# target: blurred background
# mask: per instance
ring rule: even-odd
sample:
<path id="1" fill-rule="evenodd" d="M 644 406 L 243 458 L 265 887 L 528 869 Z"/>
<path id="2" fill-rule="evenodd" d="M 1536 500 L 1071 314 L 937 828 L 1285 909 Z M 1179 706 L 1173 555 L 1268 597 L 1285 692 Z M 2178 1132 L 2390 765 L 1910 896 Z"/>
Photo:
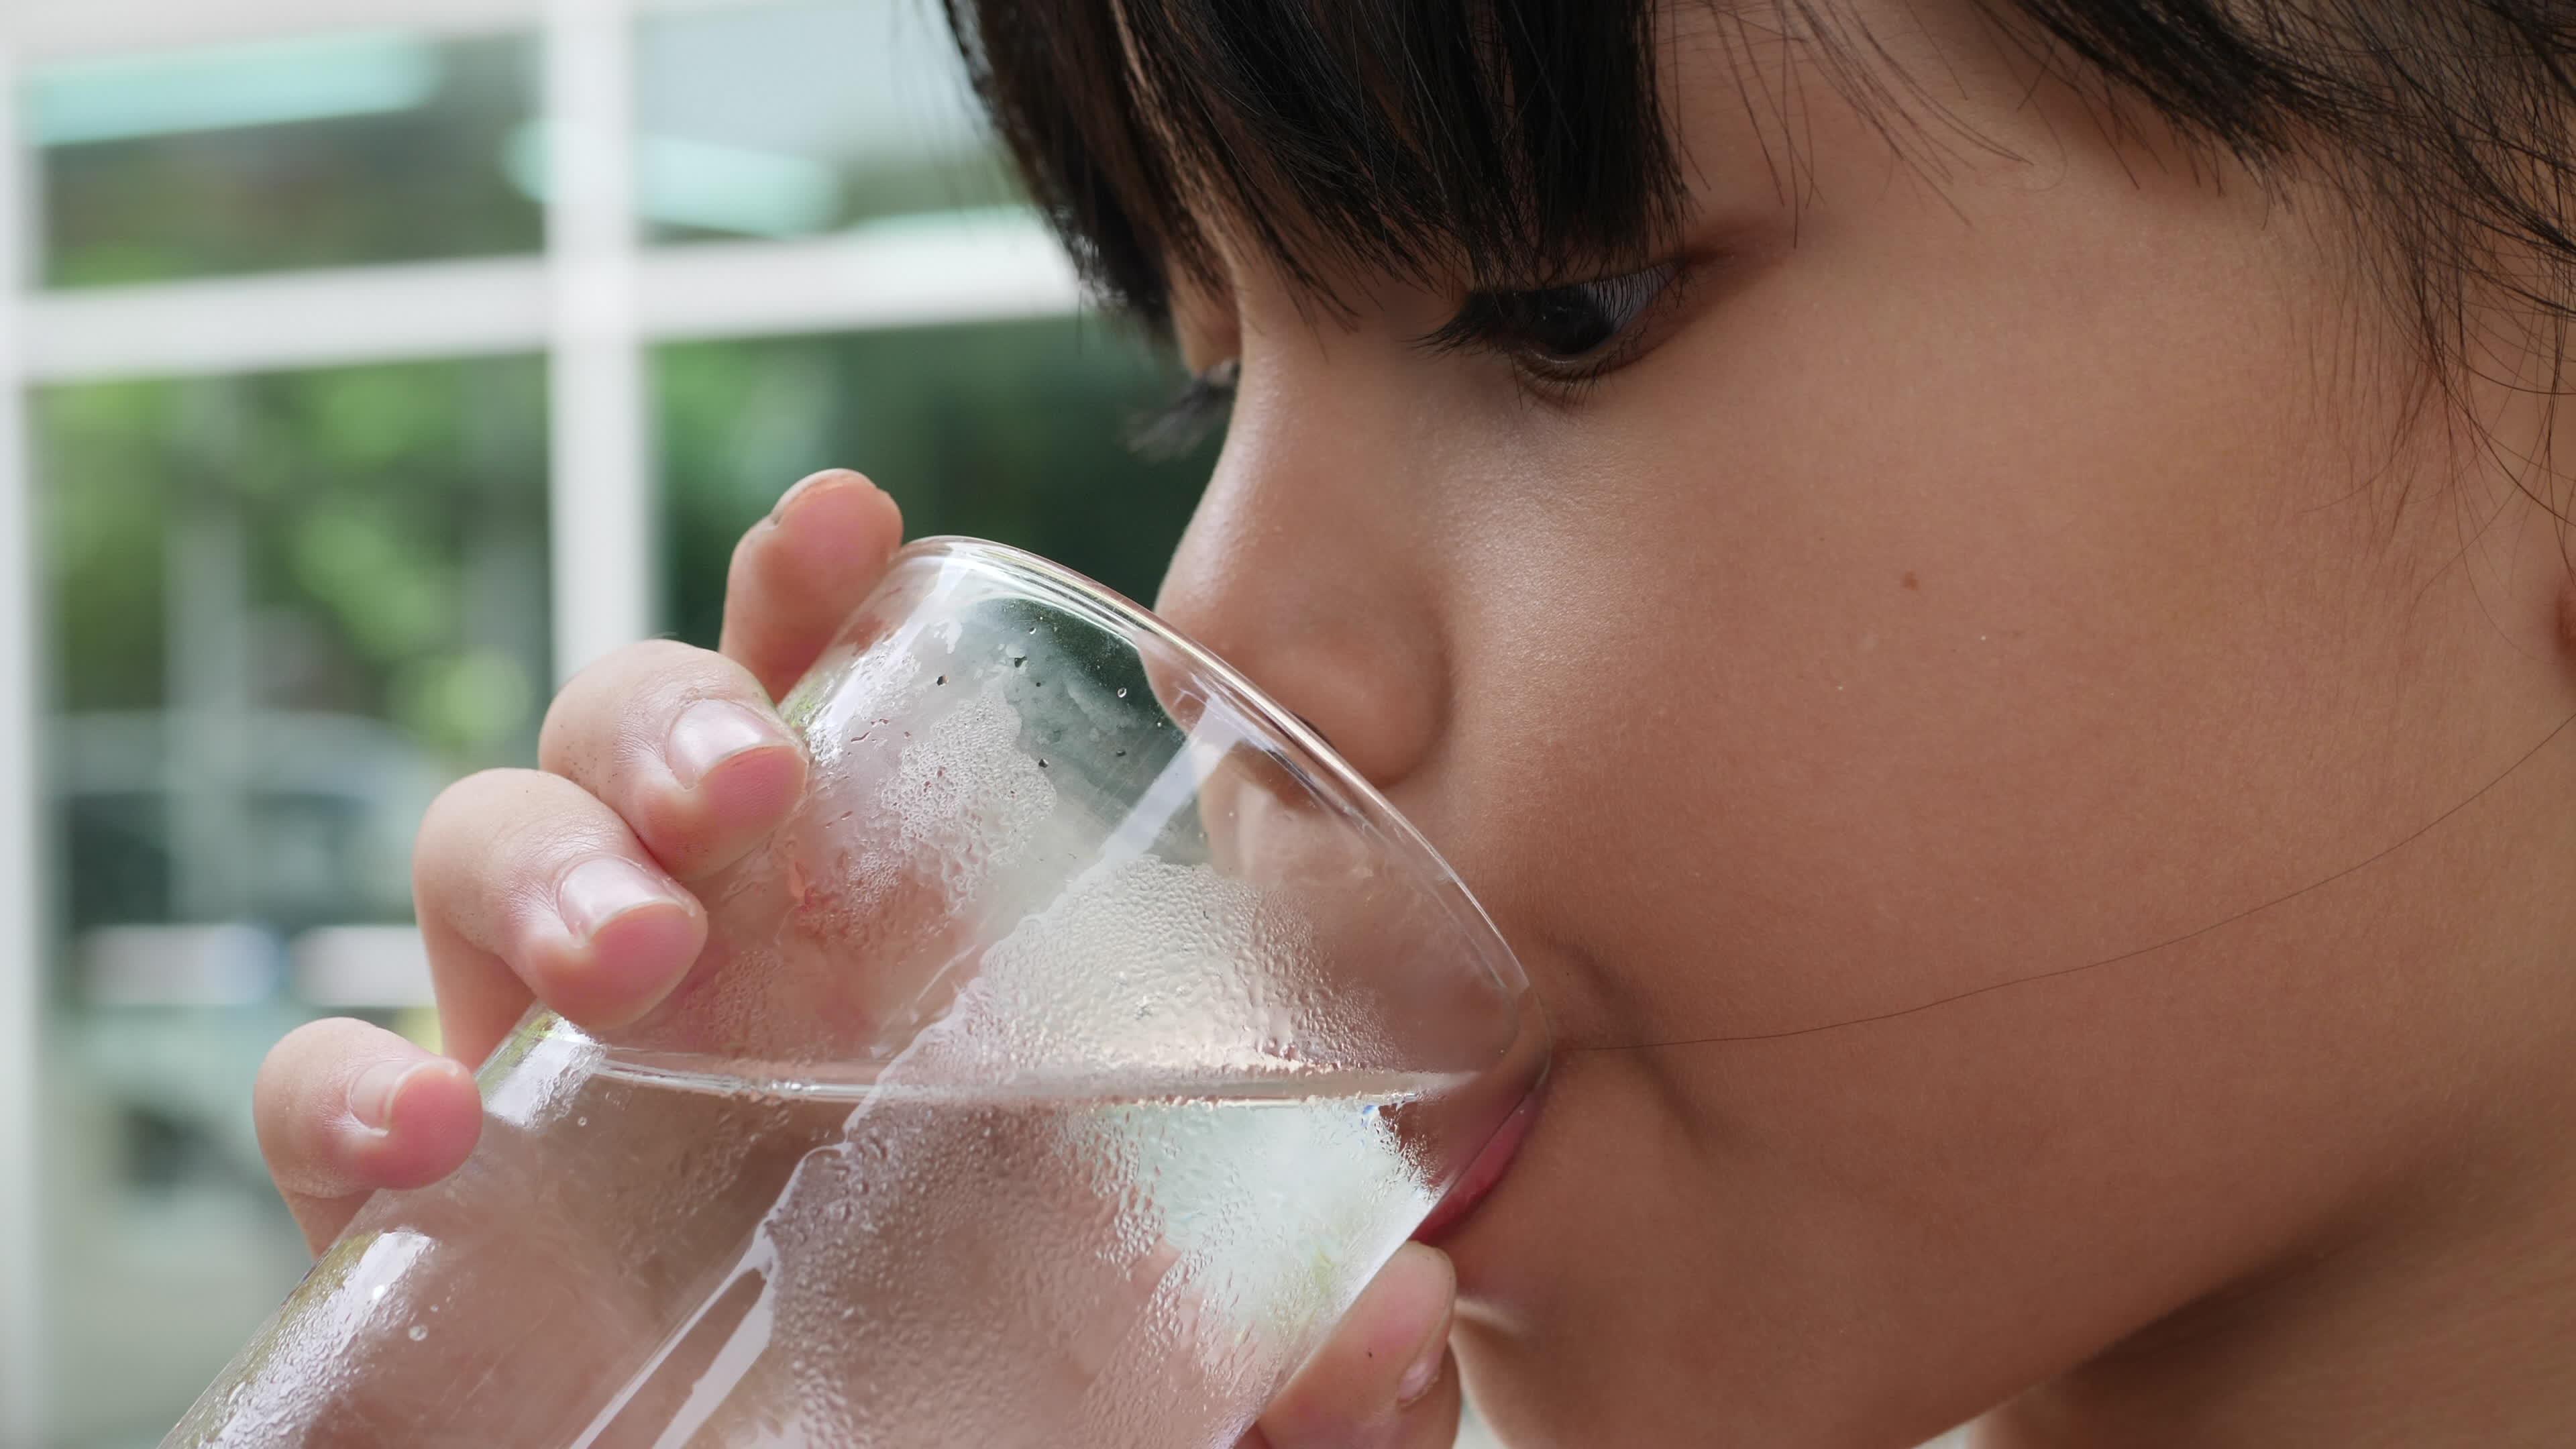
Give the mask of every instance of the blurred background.
<path id="1" fill-rule="evenodd" d="M 913 531 L 978 533 L 1035 548 L 1149 598 L 1210 456 L 1143 462 L 1124 446 L 1130 422 L 1174 390 L 1177 375 L 1115 324 L 1081 313 L 1069 266 L 1024 205 L 974 116 L 933 0 L 0 0 L 0 470 L 0 1447 L 150 1446 L 304 1270 L 305 1251 L 262 1171 L 249 1117 L 249 1083 L 267 1045 L 306 1018 L 353 1012 L 435 1040 L 407 881 L 409 839 L 428 799 L 463 771 L 526 762 L 553 683 L 609 647 L 653 633 L 712 645 L 730 544 L 796 477 L 830 463 L 863 467 L 901 499 Z"/>

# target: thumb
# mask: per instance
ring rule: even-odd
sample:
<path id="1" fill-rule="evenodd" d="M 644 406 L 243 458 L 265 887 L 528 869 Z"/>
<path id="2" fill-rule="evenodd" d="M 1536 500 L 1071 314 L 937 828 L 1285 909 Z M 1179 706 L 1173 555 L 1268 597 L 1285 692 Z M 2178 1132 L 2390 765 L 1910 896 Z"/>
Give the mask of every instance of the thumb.
<path id="1" fill-rule="evenodd" d="M 1445 1253 L 1409 1242 L 1382 1268 L 1329 1339 L 1268 1408 L 1243 1449 L 1450 1449 L 1457 1437 L 1461 1403 L 1459 1379 L 1446 1347 L 1456 1291 L 1454 1268 Z"/>

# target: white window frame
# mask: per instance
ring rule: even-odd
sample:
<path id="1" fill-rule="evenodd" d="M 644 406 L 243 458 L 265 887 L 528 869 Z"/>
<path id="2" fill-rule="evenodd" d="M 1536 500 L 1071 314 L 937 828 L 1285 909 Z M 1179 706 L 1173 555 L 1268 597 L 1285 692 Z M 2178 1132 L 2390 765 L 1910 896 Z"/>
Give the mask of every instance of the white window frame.
<path id="1" fill-rule="evenodd" d="M 39 1104 L 48 874 L 42 858 L 42 809 L 38 731 L 42 728 L 40 574 L 27 439 L 19 316 L 29 267 L 23 244 L 30 234 L 27 181 L 15 105 L 0 105 L 0 1446 L 36 1446 L 46 1421 L 41 1253 Z M 0 32 L 0 97 L 16 95 L 17 64 L 7 35 Z"/>
<path id="2" fill-rule="evenodd" d="M 559 675 L 653 628 L 653 478 L 647 443 L 646 348 L 659 341 L 836 331 L 1065 314 L 1081 301 L 1070 263 L 1035 223 L 984 225 L 950 234 L 861 232 L 813 240 L 641 248 L 632 201 L 633 20 L 637 11 L 704 9 L 761 0 L 125 0 L 9 0 L 0 6 L 0 1449 L 36 1449 L 47 1421 L 38 1093 L 45 1043 L 49 897 L 40 755 L 44 722 L 42 577 L 25 402 L 31 385 L 128 377 L 169 377 L 544 350 L 550 373 L 549 453 L 555 659 Z M 34 286 L 34 166 L 18 124 L 20 79 L 34 65 L 86 56 L 369 28 L 448 34 L 542 32 L 550 134 L 579 138 L 557 149 L 544 255 L 307 271 L 52 293 Z"/>

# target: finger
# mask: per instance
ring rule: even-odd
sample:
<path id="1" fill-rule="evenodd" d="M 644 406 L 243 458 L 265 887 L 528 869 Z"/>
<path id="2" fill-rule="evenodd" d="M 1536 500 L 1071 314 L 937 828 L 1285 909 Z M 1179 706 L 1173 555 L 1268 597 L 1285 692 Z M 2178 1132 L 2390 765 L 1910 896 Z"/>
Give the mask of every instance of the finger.
<path id="1" fill-rule="evenodd" d="M 1456 1292 L 1454 1269 L 1445 1253 L 1409 1242 L 1380 1271 L 1327 1342 L 1265 1411 L 1248 1449 L 1449 1449 L 1457 1437 L 1461 1399 L 1458 1378 L 1446 1348 Z"/>
<path id="2" fill-rule="evenodd" d="M 773 699 L 780 696 L 805 672 L 879 580 L 902 538 L 901 512 L 890 497 L 856 472 L 837 469 L 813 474 L 789 489 L 769 515 L 738 542 L 729 569 L 720 651 L 744 665 Z"/>
<path id="3" fill-rule="evenodd" d="M 604 1030 L 632 1022 L 661 1000 L 696 960 L 707 926 L 699 901 L 661 869 L 616 812 L 569 780 L 543 772 L 494 770 L 459 780 L 432 803 L 414 849 L 414 893 L 449 1048 L 463 1059 L 479 1061 L 505 1036 L 534 997 L 581 1026 Z"/>
<path id="4" fill-rule="evenodd" d="M 590 793 L 620 816 L 661 866 L 682 882 L 698 880 L 736 861 L 774 830 L 798 799 L 805 780 L 805 756 L 756 679 L 738 663 L 715 653 L 667 641 L 650 641 L 619 649 L 578 674 L 553 701 L 540 736 L 540 764 Z"/>
<path id="5" fill-rule="evenodd" d="M 353 1019 L 308 1022 L 280 1041 L 268 1054 L 255 1081 L 254 1108 L 257 1133 L 269 1170 L 313 1251 L 318 1252 L 341 1232 L 367 1196 L 378 1188 L 414 1188 L 443 1178 L 463 1163 L 479 1135 L 481 1108 L 473 1077 L 460 1062 L 430 1054 L 398 1035 Z"/>

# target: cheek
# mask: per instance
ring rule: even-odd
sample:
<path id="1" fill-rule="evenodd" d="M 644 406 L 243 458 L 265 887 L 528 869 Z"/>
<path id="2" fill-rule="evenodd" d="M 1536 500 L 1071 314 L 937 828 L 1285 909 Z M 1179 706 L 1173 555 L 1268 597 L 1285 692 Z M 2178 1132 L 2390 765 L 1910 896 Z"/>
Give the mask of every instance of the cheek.
<path id="1" fill-rule="evenodd" d="M 1522 687 L 1461 697 L 1461 757 L 1545 765 L 1491 777 L 1490 809 L 1593 839 L 1582 888 L 1539 891 L 1573 911 L 1619 906 L 1585 933 L 1662 955 L 1688 939 L 1725 943 L 1725 1000 L 1695 1003 L 1680 983 L 1604 981 L 1620 1005 L 1679 1033 L 1783 1030 L 1888 1009 L 1921 997 L 2124 949 L 2199 925 L 2282 839 L 2309 780 L 2281 777 L 2278 739 L 2354 704 L 2337 696 L 2358 647 L 2348 605 L 2362 509 L 2313 510 L 2286 484 L 2318 466 L 2278 421 L 2304 383 L 2289 365 L 2267 378 L 2195 364 L 2226 353 L 2174 313 L 2104 317 L 2098 288 L 2083 313 L 2047 309 L 2007 339 L 1968 337 L 1989 308 L 2034 299 L 1980 297 L 1948 266 L 1917 295 L 1882 273 L 1871 317 L 1839 317 L 1787 286 L 1726 320 L 1724 344 L 1682 351 L 1561 452 L 1525 445 L 1492 471 L 1524 477 L 1513 526 L 1466 524 L 1484 553 L 1464 576 L 1513 581 L 1482 596 L 1483 625 L 1460 630 L 1461 678 L 1513 679 Z M 1848 353 L 1814 343 L 1837 334 L 1870 340 Z"/>
<path id="2" fill-rule="evenodd" d="M 1763 1317 L 1920 1362 L 1924 1317 L 2073 1342 L 2171 1306 L 2386 1164 L 2415 1084 L 2408 1063 L 2459 1045 L 2396 981 L 2443 957 L 2458 916 L 2425 905 L 2494 862 L 2435 854 L 2209 929 L 2346 868 L 2453 804 L 2531 720 L 2482 736 L 2447 713 L 2479 673 L 2520 666 L 2474 605 L 2422 587 L 2345 437 L 2390 437 L 2389 417 L 2333 411 L 2281 294 L 2223 266 L 2179 293 L 1943 256 L 1866 258 L 1867 286 L 1826 254 L 1811 287 L 1783 279 L 1573 423 L 1500 433 L 1452 515 L 1455 706 L 1435 785 L 1411 802 L 1531 955 L 1572 1053 L 1553 1130 L 1543 1118 L 1520 1222 L 1591 1220 L 1586 1242 L 1657 1241 L 1659 1222 L 1724 1224 L 1707 1279 Z M 1584 1050 L 1714 1038 L 1706 1047 L 1620 1054 Z M 2063 1275 L 2076 1262 L 2114 1262 L 2073 1295 Z"/>

